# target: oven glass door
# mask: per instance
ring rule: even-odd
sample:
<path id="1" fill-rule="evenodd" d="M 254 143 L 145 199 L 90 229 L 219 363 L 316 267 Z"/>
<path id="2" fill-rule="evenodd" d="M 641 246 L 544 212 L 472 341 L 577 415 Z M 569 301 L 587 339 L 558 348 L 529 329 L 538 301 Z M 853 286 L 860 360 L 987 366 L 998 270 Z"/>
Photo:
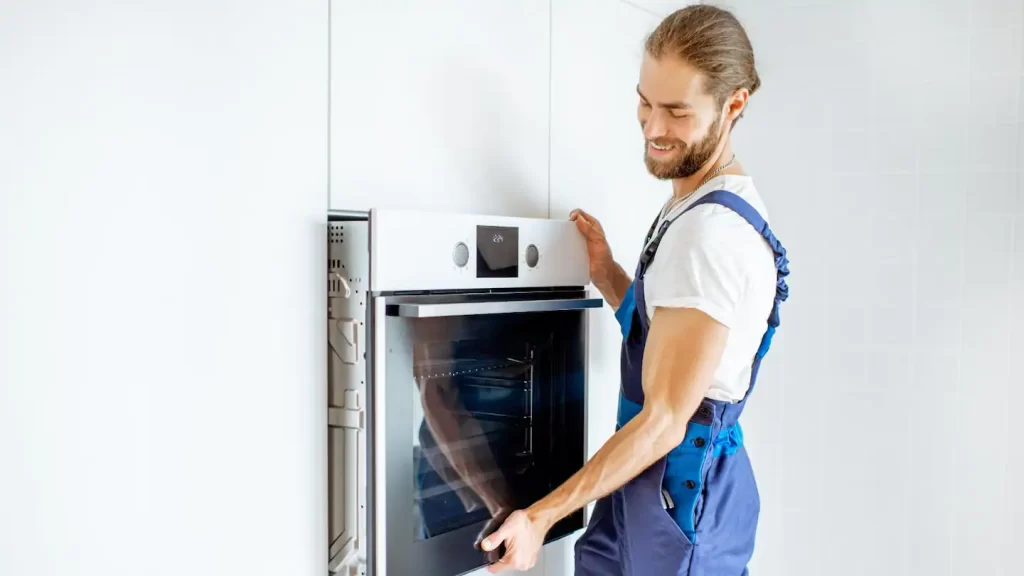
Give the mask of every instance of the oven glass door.
<path id="1" fill-rule="evenodd" d="M 478 547 L 479 540 L 497 528 L 509 512 L 529 506 L 568 479 L 585 461 L 584 439 L 586 311 L 601 301 L 528 296 L 518 299 L 448 297 L 392 299 L 383 305 L 384 389 L 374 391 L 375 430 L 384 430 L 383 444 L 377 441 L 375 458 L 383 458 L 382 479 L 375 479 L 376 503 L 383 504 L 374 533 L 384 536 L 384 550 L 387 574 L 419 574 L 425 576 L 455 576 L 495 561 L 496 553 L 484 554 Z M 548 534 L 548 542 L 584 527 L 582 510 L 558 523 Z"/>

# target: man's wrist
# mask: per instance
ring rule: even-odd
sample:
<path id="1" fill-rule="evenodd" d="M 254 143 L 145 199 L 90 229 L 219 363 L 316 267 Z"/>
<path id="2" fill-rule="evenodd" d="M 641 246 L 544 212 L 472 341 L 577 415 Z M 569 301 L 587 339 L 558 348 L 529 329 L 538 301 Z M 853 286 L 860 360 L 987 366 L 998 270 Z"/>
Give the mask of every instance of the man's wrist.
<path id="1" fill-rule="evenodd" d="M 548 532 L 551 528 L 559 519 L 557 511 L 542 499 L 528 508 L 525 511 L 531 523 L 540 527 L 544 533 Z"/>
<path id="2" fill-rule="evenodd" d="M 610 303 L 617 305 L 624 295 L 630 284 L 631 280 L 621 267 L 614 263 L 606 273 L 599 277 L 592 278 L 593 285 L 608 299 Z"/>

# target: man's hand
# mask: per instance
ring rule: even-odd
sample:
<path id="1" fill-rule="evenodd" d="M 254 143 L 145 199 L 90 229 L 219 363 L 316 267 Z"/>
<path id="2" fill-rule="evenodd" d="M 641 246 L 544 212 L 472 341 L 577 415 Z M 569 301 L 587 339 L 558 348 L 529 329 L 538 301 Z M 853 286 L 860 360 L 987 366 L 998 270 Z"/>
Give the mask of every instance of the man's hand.
<path id="1" fill-rule="evenodd" d="M 602 226 L 598 220 L 580 209 L 575 209 L 570 215 L 570 220 L 575 222 L 578 229 L 585 239 L 590 263 L 590 276 L 595 285 L 606 282 L 615 266 L 611 249 Z"/>
<path id="2" fill-rule="evenodd" d="M 589 270 L 591 281 L 613 308 L 618 308 L 631 282 L 630 278 L 614 260 L 611 249 L 599 220 L 577 208 L 570 215 L 570 219 L 576 223 L 577 228 L 585 238 L 589 260 Z"/>
<path id="3" fill-rule="evenodd" d="M 489 573 L 497 573 L 509 570 L 528 570 L 535 565 L 546 534 L 550 528 L 549 524 L 538 518 L 531 516 L 527 511 L 519 510 L 512 513 L 505 521 L 499 529 L 481 542 L 481 548 L 485 551 L 495 550 L 504 541 L 506 550 L 503 557 L 497 562 L 488 567 Z"/>

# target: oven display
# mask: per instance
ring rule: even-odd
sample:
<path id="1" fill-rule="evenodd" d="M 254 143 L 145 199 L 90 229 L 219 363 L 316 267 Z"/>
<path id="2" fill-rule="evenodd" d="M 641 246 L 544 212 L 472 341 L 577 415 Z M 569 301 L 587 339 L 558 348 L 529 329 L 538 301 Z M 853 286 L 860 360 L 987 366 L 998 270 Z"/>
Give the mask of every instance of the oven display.
<path id="1" fill-rule="evenodd" d="M 514 278 L 518 276 L 518 258 L 519 254 L 518 241 L 518 228 L 510 227 L 477 226 L 477 278 Z"/>

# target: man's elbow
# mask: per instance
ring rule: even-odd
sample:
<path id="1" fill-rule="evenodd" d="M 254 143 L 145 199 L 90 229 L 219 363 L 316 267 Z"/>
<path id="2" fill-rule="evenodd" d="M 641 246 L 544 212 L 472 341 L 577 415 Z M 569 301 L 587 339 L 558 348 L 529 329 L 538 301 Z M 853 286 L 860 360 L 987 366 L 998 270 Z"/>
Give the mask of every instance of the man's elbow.
<path id="1" fill-rule="evenodd" d="M 645 406 L 645 427 L 649 432 L 649 437 L 653 441 L 652 444 L 658 448 L 658 452 L 665 454 L 684 440 L 689 416 L 682 415 L 679 411 L 665 408 Z"/>

